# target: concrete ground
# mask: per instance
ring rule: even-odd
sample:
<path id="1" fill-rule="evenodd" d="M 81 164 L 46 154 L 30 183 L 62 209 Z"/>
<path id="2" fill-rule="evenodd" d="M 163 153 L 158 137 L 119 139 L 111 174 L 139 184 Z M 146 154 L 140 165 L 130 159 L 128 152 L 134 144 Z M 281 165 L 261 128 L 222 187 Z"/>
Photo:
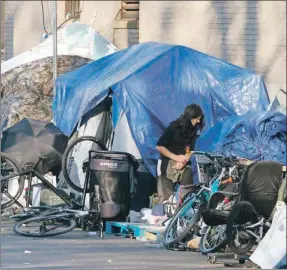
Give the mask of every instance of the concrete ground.
<path id="1" fill-rule="evenodd" d="M 18 236 L 12 230 L 13 223 L 5 221 L 1 225 L 1 269 L 37 269 L 41 270 L 58 269 L 131 269 L 137 270 L 148 269 L 164 270 L 171 269 L 206 269 L 223 268 L 223 263 L 212 264 L 206 261 L 206 257 L 197 252 L 183 251 L 168 251 L 155 245 L 136 240 L 108 236 L 104 239 L 100 239 L 97 235 L 91 235 L 87 232 L 77 229 L 67 234 L 49 238 L 33 238 Z"/>

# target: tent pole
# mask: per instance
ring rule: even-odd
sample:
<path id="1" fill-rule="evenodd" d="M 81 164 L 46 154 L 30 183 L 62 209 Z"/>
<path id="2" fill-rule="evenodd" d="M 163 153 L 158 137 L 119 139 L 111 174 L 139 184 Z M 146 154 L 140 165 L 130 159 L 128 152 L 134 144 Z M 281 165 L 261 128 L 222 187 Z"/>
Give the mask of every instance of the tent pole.
<path id="1" fill-rule="evenodd" d="M 55 0 L 53 0 L 52 6 L 53 10 L 53 27 L 52 31 L 53 35 L 53 85 L 54 97 L 55 95 L 56 89 L 55 85 L 57 76 L 57 39 L 57 1 Z"/>

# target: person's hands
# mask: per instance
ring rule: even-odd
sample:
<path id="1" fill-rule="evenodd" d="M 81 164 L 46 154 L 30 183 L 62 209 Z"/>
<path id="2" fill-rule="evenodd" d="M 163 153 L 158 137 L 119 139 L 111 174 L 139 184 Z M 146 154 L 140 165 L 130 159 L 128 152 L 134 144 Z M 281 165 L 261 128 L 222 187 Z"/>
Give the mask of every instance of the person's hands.
<path id="1" fill-rule="evenodd" d="M 174 160 L 177 162 L 184 164 L 185 164 L 189 161 L 188 160 L 184 155 L 176 155 Z"/>
<path id="2" fill-rule="evenodd" d="M 180 170 L 184 168 L 185 164 L 181 163 L 182 162 L 177 162 L 173 168 L 174 168 L 178 170 Z"/>
<path id="3" fill-rule="evenodd" d="M 187 159 L 189 160 L 193 154 L 194 152 L 195 151 L 190 151 L 186 156 Z"/>

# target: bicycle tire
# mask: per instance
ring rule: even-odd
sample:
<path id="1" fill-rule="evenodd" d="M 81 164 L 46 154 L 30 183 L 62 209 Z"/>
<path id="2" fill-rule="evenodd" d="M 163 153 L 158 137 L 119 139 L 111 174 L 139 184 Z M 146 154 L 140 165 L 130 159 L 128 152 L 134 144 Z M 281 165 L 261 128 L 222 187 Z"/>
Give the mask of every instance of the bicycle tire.
<path id="1" fill-rule="evenodd" d="M 62 167 L 63 175 L 67 183 L 70 187 L 76 191 L 83 193 L 83 191 L 84 189 L 75 184 L 70 177 L 67 166 L 69 156 L 70 152 L 76 144 L 77 144 L 84 141 L 89 141 L 93 143 L 96 143 L 101 149 L 102 150 L 107 150 L 105 146 L 97 139 L 95 137 L 89 136 L 84 136 L 77 138 L 70 143 L 68 145 L 63 155 L 62 162 Z M 87 192 L 91 192 L 92 190 L 88 185 Z M 88 152 L 87 155 L 88 157 Z"/>
<path id="2" fill-rule="evenodd" d="M 63 211 L 54 207 L 41 206 L 37 206 L 35 207 L 30 207 L 23 213 L 13 215 L 8 218 L 14 219 L 19 221 L 24 220 L 28 220 L 26 219 L 31 218 L 41 216 L 48 216 L 55 215 L 61 213 L 62 215 Z"/>
<path id="3" fill-rule="evenodd" d="M 238 255 L 244 255 L 248 253 L 252 248 L 256 241 L 255 237 L 250 235 L 249 236 L 249 241 L 247 245 L 243 248 L 237 246 L 234 240 L 234 225 L 236 221 L 236 220 L 242 212 L 239 212 L 243 209 L 255 214 L 252 216 L 247 217 L 251 217 L 252 221 L 252 222 L 256 223 L 257 219 L 257 214 L 253 205 L 250 203 L 246 201 L 240 201 L 235 205 L 231 211 L 227 222 L 226 231 L 227 243 L 230 248 L 232 252 Z"/>
<path id="4" fill-rule="evenodd" d="M 208 226 L 204 235 L 202 236 L 201 237 L 199 245 L 199 249 L 202 254 L 214 253 L 221 249 L 227 245 L 226 230 L 226 225 L 219 225 L 217 226 Z M 223 229 L 225 230 L 220 232 L 224 234 L 220 242 L 216 242 L 218 243 L 214 246 L 209 248 L 206 247 L 205 242 L 207 238 L 210 235 L 208 235 L 211 231 L 213 229 L 217 230 L 219 228 L 225 228 Z M 232 209 L 233 206 L 235 202 L 233 201 L 231 201 L 226 204 L 222 205 L 222 207 L 218 209 L 226 210 L 231 209 Z M 215 202 L 210 200 L 208 203 L 209 206 L 215 209 Z M 217 200 L 218 200 L 217 204 L 220 203 L 220 199 L 223 199 L 225 198 L 225 196 L 220 197 L 221 196 L 217 196 Z"/>
<path id="5" fill-rule="evenodd" d="M 67 233 L 73 230 L 77 225 L 77 223 L 75 219 L 70 217 L 73 214 L 57 214 L 59 215 L 45 216 L 39 216 L 27 219 L 15 224 L 13 227 L 13 231 L 17 234 L 22 236 L 31 237 L 46 237 L 55 236 Z M 21 230 L 22 225 L 27 225 L 28 223 L 35 222 L 51 221 L 56 220 L 61 220 L 61 219 L 66 221 L 64 222 L 69 222 L 69 225 L 67 229 L 60 232 L 50 233 L 52 234 L 46 234 L 48 233 L 42 231 L 40 234 L 23 232 Z"/>
<path id="6" fill-rule="evenodd" d="M 224 238 L 216 245 L 210 248 L 206 248 L 205 243 L 206 239 L 211 231 L 212 229 L 216 229 L 220 226 L 223 226 L 226 227 L 226 225 L 219 225 L 219 226 L 215 226 L 215 228 L 211 227 L 213 226 L 208 226 L 208 227 L 204 235 L 201 237 L 199 245 L 199 249 L 201 253 L 202 254 L 204 255 L 210 253 L 214 253 L 216 252 L 225 246 L 226 246 L 227 242 L 226 235 L 224 235 Z M 225 227 L 224 230 L 225 232 Z"/>
<path id="7" fill-rule="evenodd" d="M 172 227 L 175 223 L 180 215 L 186 207 L 189 207 L 189 203 L 191 199 L 192 200 L 195 198 L 191 198 L 188 200 L 182 205 L 171 219 L 166 228 L 162 239 L 163 245 L 166 246 L 173 245 L 178 243 L 185 239 L 189 234 L 191 230 L 192 230 L 199 220 L 200 218 L 200 211 L 198 210 L 194 213 L 191 219 L 191 221 L 188 225 L 177 237 L 170 241 L 168 238 L 168 233 L 172 228 Z"/>
<path id="8" fill-rule="evenodd" d="M 14 173 L 18 174 L 22 171 L 21 170 L 20 166 L 16 160 L 9 155 L 5 153 L 1 152 L 0 154 L 1 160 L 0 158 L 0 162 L 2 162 L 2 158 L 6 159 L 14 168 L 17 171 Z M 24 180 L 24 175 L 20 176 L 19 175 L 18 184 L 19 182 L 19 187 L 16 193 L 13 198 L 16 200 L 18 200 L 22 193 L 24 188 L 24 184 L 25 178 Z M 1 200 L 1 209 L 4 209 L 14 204 L 14 200 L 10 199 L 6 202 L 2 204 L 2 198 Z M 7 179 L 8 182 L 11 179 Z M 2 187 L 1 185 L 1 187 L 2 190 Z M 2 166 L 1 167 L 2 169 Z M 2 185 L 2 182 L 1 184 Z"/>

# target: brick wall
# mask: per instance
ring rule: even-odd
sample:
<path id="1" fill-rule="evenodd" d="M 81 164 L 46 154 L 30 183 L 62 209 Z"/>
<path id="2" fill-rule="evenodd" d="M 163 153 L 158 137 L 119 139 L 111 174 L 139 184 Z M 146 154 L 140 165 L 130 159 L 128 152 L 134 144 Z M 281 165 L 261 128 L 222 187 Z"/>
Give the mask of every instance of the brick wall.
<path id="1" fill-rule="evenodd" d="M 286 1 L 280 1 L 167 1 L 140 1 L 140 30 L 139 34 L 140 42 L 153 41 L 184 45 L 225 60 L 237 65 L 251 69 L 263 76 L 269 92 L 271 100 L 279 88 L 286 89 Z M 285 101 L 282 95 L 282 104 Z"/>

